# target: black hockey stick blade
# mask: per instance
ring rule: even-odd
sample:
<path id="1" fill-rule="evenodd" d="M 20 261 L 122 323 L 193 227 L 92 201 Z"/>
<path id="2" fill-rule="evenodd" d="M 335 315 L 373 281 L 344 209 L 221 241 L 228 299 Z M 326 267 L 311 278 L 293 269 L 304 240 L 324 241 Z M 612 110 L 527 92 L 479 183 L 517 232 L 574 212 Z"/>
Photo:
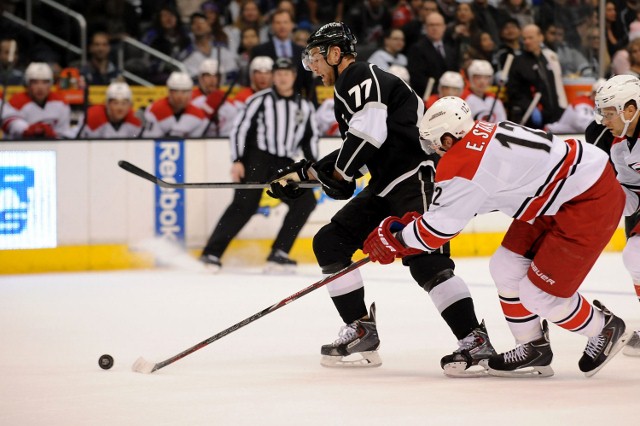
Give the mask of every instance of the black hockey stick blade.
<path id="1" fill-rule="evenodd" d="M 139 373 L 148 374 L 152 373 L 168 365 L 173 363 L 202 348 L 273 312 L 309 293 L 357 269 L 370 261 L 369 256 L 357 261 L 337 272 L 331 275 L 327 276 L 294 294 L 264 309 L 220 332 L 174 356 L 163 361 L 155 363 L 146 360 L 142 357 L 138 358 L 132 366 L 132 370 Z"/>
<path id="2" fill-rule="evenodd" d="M 163 188 L 184 189 L 224 189 L 228 188 L 233 189 L 260 189 L 269 188 L 269 183 L 249 182 L 240 183 L 230 182 L 213 182 L 191 183 L 173 183 L 165 181 L 131 163 L 121 159 L 118 163 L 119 167 L 131 173 L 149 181 Z M 318 187 L 322 184 L 316 181 L 310 181 L 306 182 L 301 182 L 297 183 L 300 188 L 313 188 Z"/>

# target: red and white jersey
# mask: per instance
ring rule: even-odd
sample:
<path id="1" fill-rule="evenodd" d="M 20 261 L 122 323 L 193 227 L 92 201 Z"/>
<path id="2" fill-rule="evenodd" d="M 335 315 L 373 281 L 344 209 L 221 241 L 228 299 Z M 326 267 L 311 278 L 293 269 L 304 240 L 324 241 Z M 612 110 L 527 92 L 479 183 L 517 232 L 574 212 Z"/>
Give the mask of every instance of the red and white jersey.
<path id="1" fill-rule="evenodd" d="M 321 103 L 316 112 L 316 120 L 320 134 L 324 136 L 340 136 L 339 126 L 336 120 L 334 109 L 335 102 L 333 98 L 327 98 Z"/>
<path id="2" fill-rule="evenodd" d="M 10 136 L 17 138 L 22 137 L 23 133 L 29 125 L 37 123 L 45 123 L 51 126 L 59 138 L 73 137 L 70 127 L 70 115 L 71 111 L 69 106 L 58 93 L 51 92 L 42 106 L 34 102 L 26 91 L 12 96 L 9 103 L 17 112 L 17 116 L 23 120 L 14 120 L 7 124 L 7 130 Z"/>
<path id="3" fill-rule="evenodd" d="M 594 120 L 595 113 L 593 100 L 587 97 L 579 97 L 570 105 L 566 108 L 559 120 L 553 123 L 549 123 L 546 127 L 549 131 L 556 133 L 584 133 L 589 124 Z"/>
<path id="4" fill-rule="evenodd" d="M 214 136 L 225 137 L 229 135 L 233 127 L 234 121 L 239 111 L 238 105 L 225 98 L 225 102 L 219 105 L 219 111 L 217 114 L 217 123 L 211 123 L 206 136 Z M 207 101 L 207 95 L 202 94 L 198 89 L 198 94 L 192 99 L 191 104 L 204 111 L 207 117 L 211 117 L 215 110 Z"/>
<path id="5" fill-rule="evenodd" d="M 610 156 L 616 170 L 618 180 L 621 184 L 626 195 L 626 200 L 624 212 L 625 216 L 631 215 L 640 208 L 640 144 L 637 140 L 634 145 L 630 145 L 626 138 L 615 138 L 611 147 Z"/>
<path id="6" fill-rule="evenodd" d="M 595 146 L 572 139 L 565 140 L 539 130 L 535 130 L 506 121 L 498 124 L 478 121 L 466 136 L 456 143 L 441 159 L 437 167 L 433 201 L 427 212 L 419 219 L 406 227 L 402 235 L 408 245 L 422 250 L 433 251 L 458 234 L 475 215 L 496 211 L 500 211 L 516 219 L 529 222 L 539 216 L 555 215 L 563 204 L 590 188 L 600 178 L 608 161 L 607 154 Z"/>
<path id="7" fill-rule="evenodd" d="M 3 107 L 3 103 L 0 99 L 0 106 L 1 110 L 0 123 L 2 126 L 2 132 L 4 133 L 4 137 L 7 139 L 12 137 L 10 130 L 9 131 L 10 127 L 17 128 L 26 129 L 29 125 L 24 119 L 20 118 L 17 111 L 11 106 L 9 102 L 5 102 Z M 21 132 L 15 136 L 22 136 L 22 132 Z"/>
<path id="8" fill-rule="evenodd" d="M 470 93 L 464 98 L 470 108 L 474 120 L 480 120 L 496 123 L 507 120 L 505 108 L 501 100 L 490 94 L 483 97 L 478 96 L 472 92 L 468 92 Z M 491 110 L 495 99 L 495 106 L 491 115 L 489 118 L 489 113 Z"/>
<path id="9" fill-rule="evenodd" d="M 189 103 L 182 113 L 176 115 L 169 104 L 167 96 L 154 102 L 146 109 L 144 114 L 145 120 L 145 127 L 142 135 L 147 138 L 178 137 L 201 137 L 208 123 L 204 111 Z"/>
<path id="10" fill-rule="evenodd" d="M 87 112 L 86 124 L 81 135 L 82 138 L 101 139 L 128 138 L 139 137 L 142 126 L 141 121 L 130 111 L 121 123 L 114 124 L 110 122 L 107 113 L 107 109 L 105 105 L 96 105 L 89 108 Z"/>

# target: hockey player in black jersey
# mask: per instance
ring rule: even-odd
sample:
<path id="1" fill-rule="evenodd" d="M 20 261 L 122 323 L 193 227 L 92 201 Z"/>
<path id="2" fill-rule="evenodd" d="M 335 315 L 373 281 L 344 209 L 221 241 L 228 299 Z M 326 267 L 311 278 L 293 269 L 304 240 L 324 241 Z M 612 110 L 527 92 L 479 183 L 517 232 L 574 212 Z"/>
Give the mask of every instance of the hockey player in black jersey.
<path id="1" fill-rule="evenodd" d="M 424 105 L 420 97 L 401 79 L 366 62 L 355 62 L 355 38 L 346 24 L 334 22 L 323 26 L 310 36 L 303 57 L 304 67 L 320 76 L 326 86 L 334 85 L 335 113 L 343 141 L 342 147 L 315 163 L 302 161 L 280 171 L 271 186 L 272 197 L 296 197 L 299 191 L 295 181 L 317 178 L 326 194 L 334 199 L 350 199 L 355 191 L 355 179 L 368 171 L 372 176 L 367 187 L 345 205 L 314 237 L 313 246 L 317 260 L 324 274 L 335 273 L 351 263 L 354 252 L 362 246 L 369 233 L 388 215 L 399 216 L 406 224 L 413 219 L 406 212 L 426 210 L 432 195 L 435 166 L 438 156 L 426 153 L 421 147 L 418 132 L 418 124 L 424 112 Z M 403 264 L 408 267 L 415 281 L 426 291 L 458 340 L 459 348 L 442 359 L 441 365 L 447 375 L 460 376 L 484 375 L 485 369 L 481 362 L 495 353 L 483 324 L 478 322 L 469 290 L 464 281 L 455 275 L 448 245 L 438 252 L 404 257 Z M 377 352 L 380 342 L 377 332 L 374 303 L 367 313 L 363 282 L 360 271 L 356 270 L 327 285 L 328 291 L 344 323 L 337 341 L 321 347 L 322 364 L 326 366 L 377 366 L 382 363 Z"/>

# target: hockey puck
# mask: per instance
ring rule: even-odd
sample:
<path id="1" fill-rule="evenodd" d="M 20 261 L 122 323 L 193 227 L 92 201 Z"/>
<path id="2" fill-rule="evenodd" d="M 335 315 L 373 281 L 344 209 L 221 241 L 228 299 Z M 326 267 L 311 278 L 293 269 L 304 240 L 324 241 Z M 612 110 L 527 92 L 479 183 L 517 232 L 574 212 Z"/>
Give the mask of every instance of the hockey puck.
<path id="1" fill-rule="evenodd" d="M 103 354 L 99 359 L 99 365 L 102 369 L 106 370 L 110 369 L 113 365 L 114 361 L 113 357 L 107 354 Z"/>

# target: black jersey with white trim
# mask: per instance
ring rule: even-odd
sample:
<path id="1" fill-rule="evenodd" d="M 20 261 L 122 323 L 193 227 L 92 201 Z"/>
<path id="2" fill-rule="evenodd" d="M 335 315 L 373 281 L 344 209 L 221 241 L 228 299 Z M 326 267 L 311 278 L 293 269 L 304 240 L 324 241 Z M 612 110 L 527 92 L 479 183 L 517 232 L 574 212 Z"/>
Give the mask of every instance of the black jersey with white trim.
<path id="1" fill-rule="evenodd" d="M 415 173 L 421 165 L 434 164 L 436 157 L 427 155 L 421 148 L 418 131 L 419 122 L 424 112 L 424 104 L 414 91 L 401 79 L 380 69 L 375 65 L 363 62 L 354 62 L 343 71 L 338 78 L 334 88 L 336 121 L 338 122 L 343 142 L 336 164 L 336 169 L 346 180 L 352 180 L 359 170 L 367 169 L 372 174 L 369 184 L 376 194 L 385 195 L 398 183 Z"/>

